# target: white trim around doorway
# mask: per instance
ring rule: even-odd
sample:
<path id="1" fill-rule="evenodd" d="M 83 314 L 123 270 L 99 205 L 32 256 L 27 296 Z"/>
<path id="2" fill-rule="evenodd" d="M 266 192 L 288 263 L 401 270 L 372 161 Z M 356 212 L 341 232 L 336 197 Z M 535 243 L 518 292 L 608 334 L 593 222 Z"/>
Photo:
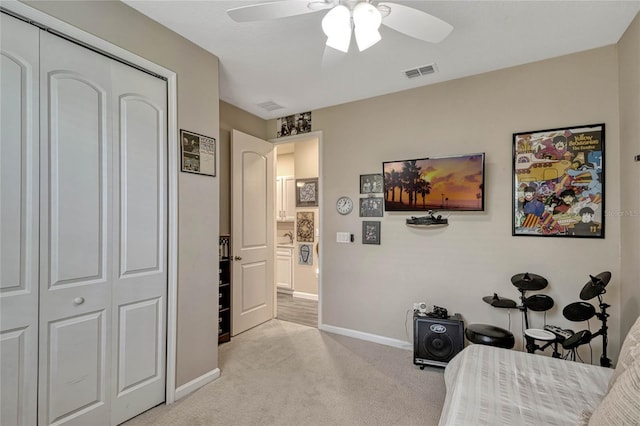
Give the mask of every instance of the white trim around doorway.
<path id="1" fill-rule="evenodd" d="M 323 223 L 323 185 L 323 178 L 322 174 L 323 162 L 323 131 L 315 131 L 311 132 L 268 140 L 276 146 L 279 144 L 303 141 L 316 138 L 318 141 L 318 185 L 320 189 L 318 196 L 319 209 L 318 212 L 318 225 L 322 235 Z M 319 244 L 318 267 L 318 293 L 317 297 L 318 305 L 318 328 L 321 329 L 323 325 L 322 310 L 323 291 L 322 278 L 324 251 L 325 244 Z M 298 293 L 302 295 L 307 293 Z M 304 297 L 299 295 L 296 297 Z"/>

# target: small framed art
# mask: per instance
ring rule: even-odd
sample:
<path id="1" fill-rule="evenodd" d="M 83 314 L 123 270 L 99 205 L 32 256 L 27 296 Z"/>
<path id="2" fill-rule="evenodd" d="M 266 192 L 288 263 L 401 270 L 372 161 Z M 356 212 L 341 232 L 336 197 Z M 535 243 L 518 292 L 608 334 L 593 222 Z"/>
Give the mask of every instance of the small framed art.
<path id="1" fill-rule="evenodd" d="M 380 239 L 381 221 L 364 221 L 362 229 L 362 244 L 373 244 L 380 245 Z"/>
<path id="2" fill-rule="evenodd" d="M 216 139 L 185 130 L 180 129 L 181 151 L 181 168 L 182 172 L 193 173 L 216 177 Z"/>
<path id="3" fill-rule="evenodd" d="M 364 175 L 360 175 L 360 194 L 383 193 L 383 179 L 382 174 L 368 174 Z"/>
<path id="4" fill-rule="evenodd" d="M 371 196 L 366 198 L 360 198 L 360 206 L 359 204 L 360 217 L 383 217 L 383 204 L 384 202 L 383 197 L 375 197 Z"/>
<path id="5" fill-rule="evenodd" d="M 318 178 L 310 178 L 306 179 L 296 179 L 296 207 L 313 207 L 318 206 Z"/>

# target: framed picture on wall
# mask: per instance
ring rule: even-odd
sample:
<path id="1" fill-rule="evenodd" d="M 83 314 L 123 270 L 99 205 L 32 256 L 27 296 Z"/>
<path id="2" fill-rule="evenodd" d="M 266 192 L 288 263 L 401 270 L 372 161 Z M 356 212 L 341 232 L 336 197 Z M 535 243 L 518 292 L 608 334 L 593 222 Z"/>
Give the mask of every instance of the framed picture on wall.
<path id="1" fill-rule="evenodd" d="M 366 198 L 360 198 L 359 209 L 360 213 L 360 217 L 383 217 L 383 204 L 384 202 L 383 197 L 375 197 L 371 196 Z"/>
<path id="2" fill-rule="evenodd" d="M 360 175 L 360 194 L 383 193 L 383 178 L 382 174 L 368 174 L 364 175 Z"/>
<path id="3" fill-rule="evenodd" d="M 318 178 L 310 178 L 306 179 L 296 179 L 296 207 L 313 207 L 318 206 Z"/>
<path id="4" fill-rule="evenodd" d="M 362 244 L 373 244 L 380 245 L 380 239 L 381 221 L 364 221 L 362 229 Z"/>
<path id="5" fill-rule="evenodd" d="M 517 236 L 604 238 L 605 232 L 605 124 L 593 124 L 561 128 L 513 133 L 513 160 L 512 235 Z"/>
<path id="6" fill-rule="evenodd" d="M 181 153 L 181 168 L 182 172 L 194 173 L 216 177 L 216 139 L 185 130 L 180 129 Z"/>

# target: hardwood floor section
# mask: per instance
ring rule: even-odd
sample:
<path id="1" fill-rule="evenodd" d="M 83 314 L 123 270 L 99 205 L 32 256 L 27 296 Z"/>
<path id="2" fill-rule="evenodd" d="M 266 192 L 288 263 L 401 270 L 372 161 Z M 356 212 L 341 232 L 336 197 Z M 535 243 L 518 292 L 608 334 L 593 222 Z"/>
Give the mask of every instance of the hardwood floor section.
<path id="1" fill-rule="evenodd" d="M 277 297 L 277 318 L 281 320 L 317 328 L 318 316 L 317 305 L 317 301 L 299 298 L 296 298 L 291 295 L 278 292 Z"/>

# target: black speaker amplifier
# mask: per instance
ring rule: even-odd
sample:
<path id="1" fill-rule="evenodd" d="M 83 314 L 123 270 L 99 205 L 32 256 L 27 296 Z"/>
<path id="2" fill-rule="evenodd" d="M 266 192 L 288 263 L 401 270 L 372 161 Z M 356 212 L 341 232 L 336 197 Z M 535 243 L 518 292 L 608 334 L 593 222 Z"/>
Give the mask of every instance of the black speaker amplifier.
<path id="1" fill-rule="evenodd" d="M 422 315 L 414 315 L 414 364 L 418 365 L 423 369 L 425 365 L 440 366 L 446 366 L 451 359 L 464 348 L 464 323 L 459 314 L 455 314 L 446 319 L 430 317 Z"/>

